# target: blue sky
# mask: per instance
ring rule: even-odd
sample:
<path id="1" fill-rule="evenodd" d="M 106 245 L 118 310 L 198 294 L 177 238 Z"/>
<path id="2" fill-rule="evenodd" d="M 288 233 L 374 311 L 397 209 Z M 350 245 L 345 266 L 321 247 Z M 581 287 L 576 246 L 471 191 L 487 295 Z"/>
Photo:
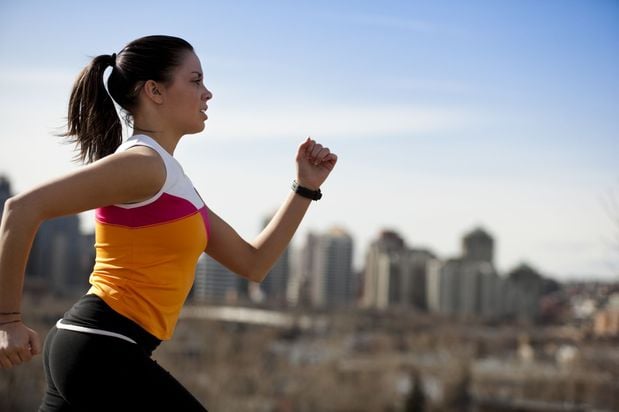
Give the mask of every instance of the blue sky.
<path id="1" fill-rule="evenodd" d="M 590 278 L 618 279 L 619 246 L 611 246 L 617 231 L 603 206 L 606 198 L 619 192 L 619 3 L 615 1 L 395 1 L 379 2 L 325 1 L 150 2 L 4 1 L 0 3 L 0 173 L 8 174 L 17 192 L 76 168 L 70 148 L 53 135 L 62 128 L 72 81 L 91 56 L 116 52 L 134 38 L 149 34 L 175 34 L 191 42 L 202 61 L 207 86 L 214 92 L 205 133 L 184 138 L 176 153 L 207 203 L 248 239 L 256 235 L 263 217 L 280 204 L 294 175 L 293 152 L 306 135 L 311 135 L 340 155 L 340 163 L 323 189 L 325 197 L 311 209 L 294 242 L 300 245 L 307 230 L 323 231 L 335 224 L 348 228 L 356 242 L 356 265 L 360 267 L 367 246 L 383 227 L 397 229 L 412 247 L 427 247 L 443 258 L 458 255 L 461 235 L 481 224 L 496 238 L 496 266 L 505 272 L 524 260 L 555 279 Z M 92 214 L 84 213 L 84 228 L 92 228 Z"/>

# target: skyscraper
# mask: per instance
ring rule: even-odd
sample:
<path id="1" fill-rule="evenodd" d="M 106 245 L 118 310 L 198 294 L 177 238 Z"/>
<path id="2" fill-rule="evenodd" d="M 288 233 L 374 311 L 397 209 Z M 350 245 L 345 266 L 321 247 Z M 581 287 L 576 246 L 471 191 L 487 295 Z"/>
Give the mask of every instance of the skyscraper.
<path id="1" fill-rule="evenodd" d="M 462 240 L 462 258 L 466 260 L 487 262 L 493 265 L 494 240 L 486 231 L 481 228 L 477 228 L 464 236 Z"/>
<path id="2" fill-rule="evenodd" d="M 287 292 L 290 275 L 290 258 L 289 247 L 286 247 L 282 254 L 275 263 L 268 273 L 266 277 L 260 284 L 260 288 L 264 294 L 265 301 L 269 304 L 284 305 L 287 301 Z M 271 219 L 270 216 L 263 221 L 263 229 L 267 226 Z"/>
<path id="3" fill-rule="evenodd" d="M 355 296 L 352 265 L 353 242 L 351 236 L 342 228 L 334 227 L 326 233 L 319 236 L 316 242 L 309 282 L 310 286 L 310 298 L 313 305 L 320 307 L 338 307 L 347 306 L 351 304 Z"/>
<path id="4" fill-rule="evenodd" d="M 461 297 L 460 290 L 460 283 L 461 279 L 460 275 L 462 271 L 462 260 L 457 258 L 453 259 L 449 259 L 440 266 L 439 273 L 439 290 L 438 311 L 445 314 L 454 314 L 459 310 Z"/>
<path id="5" fill-rule="evenodd" d="M 427 287 L 429 266 L 430 262 L 436 259 L 433 253 L 425 249 L 410 249 L 406 252 L 405 259 L 405 265 L 403 271 L 405 275 L 403 285 L 404 295 L 401 300 L 404 306 L 411 306 L 420 310 L 427 310 L 428 306 L 427 299 Z"/>
<path id="6" fill-rule="evenodd" d="M 202 302 L 225 302 L 238 301 L 238 293 L 239 277 L 207 254 L 203 253 L 198 260 L 193 288 L 191 293 L 192 299 Z"/>
<path id="7" fill-rule="evenodd" d="M 442 260 L 434 258 L 427 262 L 426 293 L 427 309 L 431 312 L 441 312 L 441 271 L 443 264 Z"/>
<path id="8" fill-rule="evenodd" d="M 525 264 L 521 264 L 509 272 L 505 281 L 503 293 L 504 297 L 503 302 L 503 309 L 505 313 L 516 318 L 532 320 L 538 316 L 539 312 L 539 301 L 544 292 L 545 280 L 535 269 Z"/>
<path id="9" fill-rule="evenodd" d="M 398 266 L 394 263 L 405 250 L 405 245 L 404 241 L 396 232 L 385 230 L 380 233 L 379 238 L 370 245 L 367 252 L 363 280 L 363 294 L 361 300 L 361 306 L 368 308 L 372 308 L 383 309 L 388 307 L 392 296 L 397 288 L 395 284 L 399 283 L 400 273 Z"/>
<path id="10" fill-rule="evenodd" d="M 427 289 L 428 267 L 429 262 L 435 258 L 433 254 L 427 250 L 408 248 L 401 237 L 393 231 L 383 231 L 377 240 L 370 245 L 366 257 L 366 265 L 364 273 L 364 284 L 361 304 L 363 307 L 383 309 L 389 306 L 414 307 L 421 310 L 427 310 Z"/>
<path id="11" fill-rule="evenodd" d="M 434 262 L 431 267 L 428 285 L 428 295 L 429 307 L 432 311 L 436 311 L 446 314 L 469 316 L 495 317 L 500 315 L 500 304 L 501 280 L 492 265 L 488 262 L 467 260 L 460 258 L 453 258 L 443 262 Z"/>
<path id="12" fill-rule="evenodd" d="M 85 273 L 82 255 L 89 252 L 84 250 L 84 244 L 79 227 L 79 217 L 75 215 L 69 215 L 45 221 L 41 225 L 38 230 L 30 253 L 26 271 L 26 277 L 38 283 L 44 283 L 52 293 L 59 295 L 76 295 L 87 291 L 89 272 Z"/>
<path id="13" fill-rule="evenodd" d="M 288 280 L 287 294 L 286 296 L 288 305 L 293 306 L 301 305 L 307 303 L 307 301 L 303 302 L 301 298 L 303 290 L 303 282 L 305 278 L 303 271 L 304 268 L 303 263 L 303 250 L 292 248 L 290 251 L 290 256 L 289 260 L 290 264 L 290 268 Z"/>
<path id="14" fill-rule="evenodd" d="M 312 302 L 311 293 L 311 277 L 314 270 L 314 264 L 316 260 L 315 256 L 316 256 L 319 236 L 316 234 L 311 232 L 307 234 L 304 246 L 301 248 L 298 259 L 298 263 L 295 282 L 297 287 L 296 300 L 298 305 L 303 306 L 311 306 Z"/>

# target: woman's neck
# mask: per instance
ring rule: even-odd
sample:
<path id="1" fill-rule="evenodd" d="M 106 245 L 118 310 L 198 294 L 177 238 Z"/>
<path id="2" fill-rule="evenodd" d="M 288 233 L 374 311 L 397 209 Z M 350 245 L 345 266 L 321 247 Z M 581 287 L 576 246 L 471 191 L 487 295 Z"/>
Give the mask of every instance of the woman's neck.
<path id="1" fill-rule="evenodd" d="M 136 135 L 140 134 L 145 135 L 153 139 L 171 155 L 173 156 L 176 147 L 181 137 L 176 137 L 169 133 L 162 132 L 158 131 L 148 128 L 141 128 L 134 125 L 133 131 L 133 135 Z"/>

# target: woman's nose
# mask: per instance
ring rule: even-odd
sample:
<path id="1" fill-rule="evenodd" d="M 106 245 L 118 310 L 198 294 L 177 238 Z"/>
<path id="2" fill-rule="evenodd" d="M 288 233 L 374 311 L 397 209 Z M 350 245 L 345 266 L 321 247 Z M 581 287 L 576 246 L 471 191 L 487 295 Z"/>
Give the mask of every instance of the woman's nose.
<path id="1" fill-rule="evenodd" d="M 213 95 L 210 90 L 205 87 L 205 92 L 202 97 L 203 97 L 204 100 L 207 101 L 211 99 L 212 99 Z"/>

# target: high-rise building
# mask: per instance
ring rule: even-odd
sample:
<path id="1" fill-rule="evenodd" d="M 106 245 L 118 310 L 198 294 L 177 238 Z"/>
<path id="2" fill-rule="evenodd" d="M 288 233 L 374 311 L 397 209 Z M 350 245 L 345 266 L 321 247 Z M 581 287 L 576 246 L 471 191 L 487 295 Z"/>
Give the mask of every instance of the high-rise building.
<path id="1" fill-rule="evenodd" d="M 361 300 L 361 307 L 381 309 L 388 307 L 394 293 L 397 288 L 395 285 L 399 283 L 400 271 L 398 264 L 393 261 L 399 261 L 398 257 L 405 251 L 405 245 L 404 241 L 396 232 L 384 230 L 380 233 L 379 238 L 370 245 L 367 252 L 364 272 L 363 277 L 363 294 Z"/>
<path id="2" fill-rule="evenodd" d="M 457 313 L 461 315 L 491 317 L 499 312 L 496 300 L 498 276 L 493 267 L 489 262 L 463 260 L 460 269 L 459 307 Z"/>
<path id="3" fill-rule="evenodd" d="M 489 262 L 468 260 L 459 258 L 455 258 L 433 266 L 429 290 L 433 290 L 429 294 L 430 308 L 435 311 L 452 315 L 493 317 L 500 315 L 500 295 L 501 281 L 494 268 Z"/>
<path id="4" fill-rule="evenodd" d="M 406 264 L 403 271 L 405 275 L 403 287 L 405 295 L 402 301 L 405 306 L 411 306 L 419 310 L 427 310 L 428 306 L 427 297 L 427 287 L 429 266 L 430 262 L 436 259 L 435 255 L 427 249 L 410 249 L 406 254 Z"/>
<path id="5" fill-rule="evenodd" d="M 191 296 L 193 300 L 201 302 L 237 302 L 239 294 L 239 276 L 232 272 L 207 254 L 203 253 L 198 260 L 193 288 L 192 287 Z"/>
<path id="6" fill-rule="evenodd" d="M 458 312 L 460 305 L 460 278 L 462 262 L 460 259 L 454 258 L 456 259 L 448 259 L 440 265 L 439 274 L 439 288 L 438 311 L 445 314 L 452 314 Z"/>
<path id="7" fill-rule="evenodd" d="M 503 310 L 506 314 L 515 318 L 533 320 L 539 315 L 539 302 L 543 294 L 546 283 L 544 278 L 533 268 L 525 264 L 521 264 L 509 272 L 503 286 Z"/>
<path id="8" fill-rule="evenodd" d="M 79 217 L 75 215 L 69 215 L 45 221 L 41 225 L 38 230 L 30 253 L 26 271 L 27 278 L 36 282 L 45 284 L 52 293 L 59 295 L 73 295 L 83 293 L 88 289 L 88 272 L 84 273 L 83 260 L 82 256 L 84 252 L 82 235 L 79 228 Z"/>
<path id="9" fill-rule="evenodd" d="M 435 258 L 431 252 L 423 249 L 412 249 L 407 247 L 402 239 L 397 233 L 390 231 L 383 231 L 378 239 L 371 244 L 366 255 L 366 265 L 363 280 L 364 284 L 361 303 L 363 307 L 383 309 L 390 306 L 414 307 L 421 310 L 427 310 L 427 289 L 428 267 L 429 262 Z"/>
<path id="10" fill-rule="evenodd" d="M 301 300 L 302 284 L 304 278 L 303 275 L 303 263 L 302 256 L 303 258 L 302 250 L 292 248 L 290 251 L 290 256 L 289 260 L 290 264 L 290 268 L 287 289 L 287 293 L 286 297 L 288 306 L 296 306 L 302 304 Z"/>
<path id="11" fill-rule="evenodd" d="M 322 307 L 341 307 L 350 305 L 354 301 L 355 287 L 352 267 L 353 249 L 352 237 L 342 228 L 335 227 L 326 233 L 319 236 L 315 246 L 309 281 L 311 303 L 315 306 Z"/>
<path id="12" fill-rule="evenodd" d="M 264 295 L 265 302 L 269 304 L 282 305 L 287 304 L 288 286 L 290 275 L 290 258 L 289 247 L 286 248 L 270 270 L 265 278 L 260 284 L 260 288 Z M 263 221 L 263 228 L 267 226 L 271 219 L 270 216 Z"/>
<path id="13" fill-rule="evenodd" d="M 430 310 L 452 315 L 469 316 L 481 316 L 491 318 L 500 316 L 502 304 L 501 300 L 502 280 L 498 275 L 493 264 L 493 255 L 494 241 L 488 233 L 478 228 L 462 237 L 462 256 L 450 259 L 443 262 L 434 261 L 429 264 L 427 291 L 428 297 L 428 306 Z"/>
<path id="14" fill-rule="evenodd" d="M 431 312 L 441 312 L 441 271 L 443 263 L 440 259 L 435 258 L 428 261 L 427 265 L 426 290 L 427 309 Z"/>
<path id="15" fill-rule="evenodd" d="M 298 264 L 295 282 L 298 283 L 297 301 L 297 305 L 302 306 L 312 306 L 311 277 L 314 272 L 314 265 L 316 261 L 317 246 L 319 237 L 317 234 L 311 232 L 307 234 L 304 246 L 302 248 L 299 253 L 297 265 Z"/>
<path id="16" fill-rule="evenodd" d="M 462 240 L 462 258 L 467 260 L 487 262 L 493 264 L 494 242 L 493 237 L 481 228 L 477 228 L 464 236 Z"/>

